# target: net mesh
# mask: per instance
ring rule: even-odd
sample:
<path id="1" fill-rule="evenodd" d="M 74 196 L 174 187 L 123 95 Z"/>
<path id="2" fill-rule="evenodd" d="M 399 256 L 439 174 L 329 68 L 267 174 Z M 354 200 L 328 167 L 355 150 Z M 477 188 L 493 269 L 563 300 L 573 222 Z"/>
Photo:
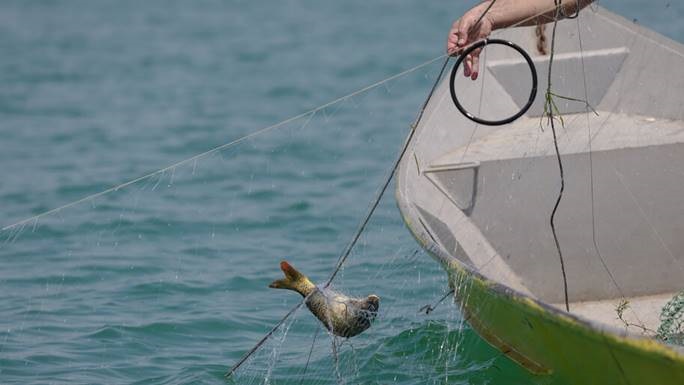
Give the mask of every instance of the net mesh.
<path id="1" fill-rule="evenodd" d="M 239 140 L 146 175 L 139 165 L 146 152 L 135 144 L 135 163 L 126 173 L 145 176 L 106 190 L 118 180 L 98 161 L 82 186 L 53 180 L 60 202 L 75 202 L 56 209 L 34 202 L 50 199 L 49 192 L 23 197 L 34 182 L 8 180 L 6 198 L 17 204 L 6 212 L 8 226 L 0 230 L 3 267 L 0 284 L 6 299 L 0 305 L 0 377 L 23 383 L 49 378 L 62 383 L 197 383 L 225 383 L 224 373 L 301 299 L 294 293 L 267 289 L 268 282 L 281 277 L 277 262 L 287 259 L 316 283 L 324 284 L 372 194 L 379 186 L 425 94 L 434 81 L 442 56 L 404 72 L 394 63 L 397 75 L 326 103 L 305 90 L 276 87 L 263 91 L 287 102 L 288 109 L 299 110 L 299 103 L 322 106 L 255 133 L 244 128 L 278 120 L 270 108 L 253 107 L 232 131 Z M 567 279 L 571 302 L 592 299 L 595 293 L 616 303 L 643 294 L 638 286 L 646 282 L 672 296 L 674 284 L 663 289 L 654 283 L 681 282 L 684 272 L 678 229 L 683 217 L 678 200 L 682 193 L 681 155 L 676 148 L 648 140 L 678 135 L 678 124 L 681 66 L 668 64 L 653 70 L 653 57 L 680 58 L 671 42 L 608 30 L 616 22 L 610 16 L 594 24 L 602 9 L 586 8 L 578 19 L 563 22 L 556 47 L 552 89 L 532 110 L 533 128 L 506 127 L 500 131 L 466 121 L 455 111 L 439 116 L 451 103 L 443 81 L 425 115 L 426 125 L 449 127 L 430 144 L 430 151 L 408 159 L 423 171 L 446 156 L 461 163 L 485 153 L 485 142 L 503 144 L 494 152 L 511 155 L 487 170 L 483 165 L 468 214 L 517 274 L 524 275 L 536 297 L 561 308 L 564 291 L 548 221 L 559 185 L 547 112 L 553 111 L 566 170 L 567 193 L 559 209 L 559 245 L 569 263 Z M 411 238 L 390 194 L 386 194 L 333 284 L 333 290 L 352 296 L 380 295 L 380 313 L 368 330 L 350 340 L 332 336 L 304 306 L 294 313 L 227 381 L 236 384 L 556 384 L 555 379 L 534 377 L 476 335 L 453 300 L 446 273 Z M 458 73 L 457 86 L 466 109 L 482 117 L 495 119 L 516 112 L 519 96 L 529 93 L 529 74 L 515 65 L 519 57 L 507 49 L 485 48 L 481 58 L 482 74 L 475 83 Z M 542 74 L 548 66 L 552 28 L 503 29 L 491 36 L 514 40 L 533 55 Z M 663 306 L 657 335 L 664 342 L 682 344 L 684 291 Z M 635 300 L 601 320 L 643 335 L 653 328 Z M 634 142 L 650 149 L 636 157 L 615 157 L 602 146 L 621 128 L 637 126 Z M 181 127 L 182 138 L 165 137 L 161 152 L 190 155 L 206 150 L 203 142 Z M 675 38 L 684 36 L 682 28 L 644 11 L 643 20 Z M 220 116 L 196 124 L 210 126 L 212 145 L 224 142 Z M 239 54 L 245 68 L 252 70 L 265 54 L 259 50 Z M 217 89 L 208 106 L 207 116 L 219 113 L 224 90 Z M 291 49 L 265 68 L 272 71 L 294 59 Z M 485 276 L 494 259 L 468 261 Z M 353 79 L 360 70 L 354 66 L 340 70 L 340 78 Z M 629 61 L 630 75 L 605 83 Z M 437 239 L 461 254 L 453 236 Z M 610 34 L 618 43 L 606 47 L 599 43 Z M 163 112 L 172 90 L 158 97 Z M 640 255 L 635 264 L 623 262 L 626 255 Z M 151 126 L 175 123 L 175 115 L 160 121 Z M 239 78 L 234 73 L 218 73 L 216 78 Z M 135 101 L 152 100 L 142 90 Z M 452 201 L 432 210 L 443 214 Z M 151 15 L 153 22 L 163 23 L 164 15 Z M 447 298 L 426 315 L 425 308 Z M 230 114 L 243 116 L 236 106 Z M 334 50 L 326 56 L 340 58 Z"/>
<path id="2" fill-rule="evenodd" d="M 661 323 L 657 330 L 658 334 L 658 338 L 666 342 L 679 345 L 684 346 L 684 291 L 682 291 L 665 304 L 661 311 L 660 318 Z"/>

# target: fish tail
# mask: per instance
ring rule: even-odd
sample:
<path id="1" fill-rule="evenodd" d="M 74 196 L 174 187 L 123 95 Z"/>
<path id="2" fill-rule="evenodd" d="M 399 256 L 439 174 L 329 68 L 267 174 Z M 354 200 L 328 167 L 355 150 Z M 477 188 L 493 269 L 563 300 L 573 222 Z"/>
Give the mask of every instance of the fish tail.
<path id="1" fill-rule="evenodd" d="M 304 296 L 308 295 L 312 291 L 315 286 L 305 275 L 301 273 L 286 261 L 282 261 L 280 264 L 281 269 L 285 275 L 285 278 L 274 281 L 268 286 L 271 288 L 294 290 Z"/>

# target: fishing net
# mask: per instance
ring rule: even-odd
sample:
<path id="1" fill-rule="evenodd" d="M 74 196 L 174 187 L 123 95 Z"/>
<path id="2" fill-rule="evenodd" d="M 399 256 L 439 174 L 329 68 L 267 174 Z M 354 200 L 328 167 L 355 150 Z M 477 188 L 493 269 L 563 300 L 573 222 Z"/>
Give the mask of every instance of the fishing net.
<path id="1" fill-rule="evenodd" d="M 56 209 L 38 206 L 35 217 L 19 223 L 23 208 L 32 202 L 20 203 L 6 216 L 18 224 L 1 230 L 4 267 L 0 281 L 5 297 L 2 306 L 0 375 L 6 383 L 42 382 L 48 378 L 57 383 L 179 383 L 294 384 L 442 382 L 461 377 L 483 384 L 498 376 L 527 378 L 525 373 L 479 339 L 464 322 L 450 297 L 429 315 L 419 310 L 449 292 L 446 273 L 409 236 L 392 197 L 392 183 L 331 288 L 358 297 L 374 293 L 381 297 L 380 313 L 369 330 L 351 339 L 332 338 L 306 307 L 299 310 L 227 381 L 224 376 L 231 366 L 301 299 L 296 293 L 270 289 L 267 284 L 283 276 L 277 264 L 285 258 L 317 284 L 325 284 L 339 255 L 368 209 L 367 204 L 384 180 L 419 106 L 436 76 L 440 62 L 433 59 L 415 69 L 274 126 L 269 126 L 250 137 L 251 130 L 234 128 L 235 141 L 146 175 L 137 163 L 130 167 L 142 177 L 114 186 L 107 172 L 93 173 L 90 182 L 62 193 L 73 203 Z M 179 128 L 190 142 L 166 138 L 165 151 L 192 155 L 205 147 Z M 277 118 L 256 108 L 245 124 L 272 122 Z M 131 156 L 136 160 L 143 155 L 134 150 Z M 210 143 L 222 143 L 217 133 Z"/>
<path id="2" fill-rule="evenodd" d="M 271 46 L 223 44 L 226 36 L 239 36 L 242 29 L 278 37 L 285 29 L 302 40 L 312 29 L 337 31 L 313 40 L 336 41 L 347 32 L 360 42 L 378 33 L 375 27 L 356 31 L 338 19 L 351 5 L 336 4 L 329 18 L 318 20 L 314 5 L 293 25 L 256 27 L 243 20 L 267 20 L 274 14 L 288 14 L 291 3 L 254 8 L 249 15 L 219 12 L 224 5 L 209 1 L 207 9 L 187 11 L 178 23 L 204 27 L 178 35 L 189 55 L 166 46 L 157 56 L 150 54 L 151 46 L 120 45 L 106 28 L 93 36 L 106 38 L 97 50 L 119 52 L 154 70 L 130 78 L 101 81 L 122 84 L 123 92 L 107 99 L 88 85 L 73 103 L 107 105 L 114 121 L 99 132 L 89 111 L 69 109 L 53 121 L 51 106 L 41 99 L 33 101 L 41 116 L 20 119 L 17 105 L 0 112 L 19 128 L 36 126 L 41 137 L 59 131 L 45 153 L 24 155 L 12 145 L 2 156 L 12 173 L 0 190 L 8 202 L 0 235 L 2 260 L 0 318 L 0 378 L 9 382 L 101 383 L 376 384 L 563 384 L 561 379 L 531 374 L 478 336 L 452 293 L 467 294 L 411 235 L 397 207 L 392 167 L 433 84 L 437 84 L 418 129 L 446 128 L 435 138 L 413 142 L 407 164 L 427 174 L 453 162 L 464 164 L 485 153 L 487 141 L 501 144 L 496 152 L 510 157 L 482 160 L 474 185 L 471 173 L 459 181 L 469 188 L 424 204 L 420 217 L 438 245 L 461 258 L 467 252 L 447 229 L 453 207 L 461 207 L 491 241 L 497 256 L 465 261 L 486 278 L 503 261 L 528 280 L 534 297 L 560 309 L 601 293 L 611 310 L 599 322 L 651 337 L 656 327 L 635 298 L 645 294 L 671 299 L 684 274 L 678 229 L 684 215 L 678 202 L 684 184 L 662 182 L 681 179 L 681 152 L 646 139 L 678 135 L 680 106 L 667 101 L 679 98 L 681 77 L 659 77 L 657 72 L 678 73 L 676 67 L 651 68 L 652 58 L 664 50 L 677 57 L 671 45 L 623 33 L 618 45 L 599 44 L 616 19 L 588 6 L 578 18 L 562 22 L 555 40 L 553 26 L 502 29 L 491 36 L 516 42 L 536 60 L 540 94 L 525 117 L 534 120 L 533 127 L 504 126 L 500 131 L 468 120 L 453 107 L 448 85 L 452 60 L 438 79 L 445 57 L 410 48 L 398 60 L 376 61 L 329 43 L 297 48 L 278 40 Z M 481 55 L 481 76 L 474 82 L 458 71 L 453 84 L 465 110 L 487 120 L 516 114 L 531 89 L 531 76 L 518 54 L 504 46 L 486 46 Z M 368 330 L 348 339 L 331 335 L 293 292 L 269 289 L 267 284 L 282 277 L 278 262 L 285 259 L 322 288 L 334 276 L 329 289 L 352 297 L 380 296 L 379 313 Z M 390 1 L 376 6 L 357 1 L 355 7 L 376 9 L 376 15 L 397 12 L 396 39 L 402 41 L 419 32 L 407 27 L 438 18 L 451 20 L 467 9 L 465 4 L 428 4 L 419 16 Z M 131 20 L 115 6 L 107 11 L 128 27 L 116 31 L 136 41 L 151 26 L 174 24 L 175 6 L 149 9 Z M 681 344 L 683 298 L 680 293 L 663 308 L 658 336 L 668 342 Z M 622 127 L 638 126 L 630 144 L 646 142 L 644 154 L 620 157 L 603 146 Z M 678 40 L 684 39 L 681 25 L 662 15 L 665 4 L 653 13 L 645 11 L 641 21 Z M 225 105 L 226 97 L 283 103 L 284 111 L 305 111 L 286 119 L 274 105 L 255 103 Z M 41 159 L 46 170 L 31 180 L 16 159 Z M 68 141 L 80 131 L 104 143 L 98 151 Z M 552 233 L 549 224 L 561 182 L 566 186 Z M 224 68 L 212 54 L 238 56 L 237 68 Z M 605 1 L 632 20 L 636 5 Z M 40 95 L 65 92 L 49 82 L 69 75 L 45 74 L 49 84 Z M 329 69 L 323 82 L 315 84 L 308 75 L 318 68 Z M 560 178 L 554 144 L 561 148 L 566 174 Z M 553 87 L 545 89 L 551 52 L 554 56 Z M 60 153 L 83 153 L 77 161 L 60 163 Z M 638 64 L 627 76 L 615 78 L 627 61 Z M 152 150 L 163 153 L 163 168 L 147 158 Z M 79 25 L 68 15 L 56 22 L 78 31 Z M 235 93 L 215 79 L 231 79 L 242 91 Z M 116 129 L 144 121 L 149 131 Z M 102 23 L 84 10 L 83 18 L 93 28 Z M 650 293 L 640 293 L 642 282 L 659 282 Z M 91 43 L 85 38 L 72 44 L 59 43 L 74 50 Z M 24 143 L 26 130 L 17 129 L 12 143 Z M 206 84 L 192 75 L 206 71 L 214 75 Z M 570 306 L 571 313 L 590 318 L 593 312 Z M 173 40 L 162 33 L 148 36 L 159 43 Z M 247 360 L 227 378 L 223 376 L 244 356 Z M 313 66 L 298 56 L 323 58 Z M 271 71 L 280 84 L 261 81 Z M 171 73 L 173 81 L 155 78 L 160 73 Z M 289 77 L 303 79 L 301 86 L 288 83 Z M 126 160 L 113 156 L 112 148 L 127 155 Z M 338 98 L 340 88 L 356 90 Z M 154 81 L 154 87 L 142 88 L 143 80 Z M 614 311 L 628 297 L 630 306 Z M 635 83 L 642 84 L 643 94 L 635 93 Z M 129 62 L 116 69 L 127 74 Z M 142 175 L 127 181 L 120 175 Z M 22 97 L 24 88 L 11 89 Z"/>
<path id="3" fill-rule="evenodd" d="M 661 324 L 658 329 L 658 338 L 669 343 L 680 345 L 684 345 L 684 291 L 681 292 L 666 303 L 661 312 L 660 317 Z"/>

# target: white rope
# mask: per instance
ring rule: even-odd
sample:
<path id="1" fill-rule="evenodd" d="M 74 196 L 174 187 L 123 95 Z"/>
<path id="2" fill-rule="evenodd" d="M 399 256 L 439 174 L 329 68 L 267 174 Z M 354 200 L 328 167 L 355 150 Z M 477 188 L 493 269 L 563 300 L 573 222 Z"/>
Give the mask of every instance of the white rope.
<path id="1" fill-rule="evenodd" d="M 208 155 L 228 148 L 238 144 L 248 139 L 252 138 L 270 131 L 302 118 L 309 117 L 307 121 L 311 120 L 316 113 L 338 103 L 370 90 L 416 71 L 446 57 L 446 53 L 403 71 L 338 98 L 307 111 L 274 124 L 254 131 L 246 135 L 170 165 L 144 175 L 74 201 L 3 227 L 0 231 L 3 232 L 26 224 L 32 221 L 35 223 L 42 217 L 56 213 L 62 210 L 125 188 L 131 185 L 154 176 L 165 172 L 192 161 L 195 161 Z"/>

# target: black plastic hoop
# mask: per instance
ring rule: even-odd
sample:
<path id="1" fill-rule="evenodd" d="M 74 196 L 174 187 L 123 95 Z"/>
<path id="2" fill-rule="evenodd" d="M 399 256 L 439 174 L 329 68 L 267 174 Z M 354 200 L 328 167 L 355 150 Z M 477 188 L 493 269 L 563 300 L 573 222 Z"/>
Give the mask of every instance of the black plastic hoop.
<path id="1" fill-rule="evenodd" d="M 471 120 L 484 125 L 496 126 L 511 123 L 524 114 L 531 106 L 536 98 L 537 90 L 537 74 L 536 69 L 529 55 L 520 47 L 513 42 L 499 39 L 484 39 L 472 45 L 460 54 L 456 62 L 453 67 L 450 78 L 450 91 L 453 102 L 457 109 L 466 117 Z M 458 69 L 465 57 L 475 50 L 490 44 L 495 44 L 504 45 L 512 48 L 521 54 L 526 61 L 530 69 L 532 77 L 532 87 L 528 101 L 517 113 L 507 118 L 500 120 L 486 120 L 475 116 L 469 112 L 462 106 L 457 97 L 454 86 L 455 77 Z"/>

